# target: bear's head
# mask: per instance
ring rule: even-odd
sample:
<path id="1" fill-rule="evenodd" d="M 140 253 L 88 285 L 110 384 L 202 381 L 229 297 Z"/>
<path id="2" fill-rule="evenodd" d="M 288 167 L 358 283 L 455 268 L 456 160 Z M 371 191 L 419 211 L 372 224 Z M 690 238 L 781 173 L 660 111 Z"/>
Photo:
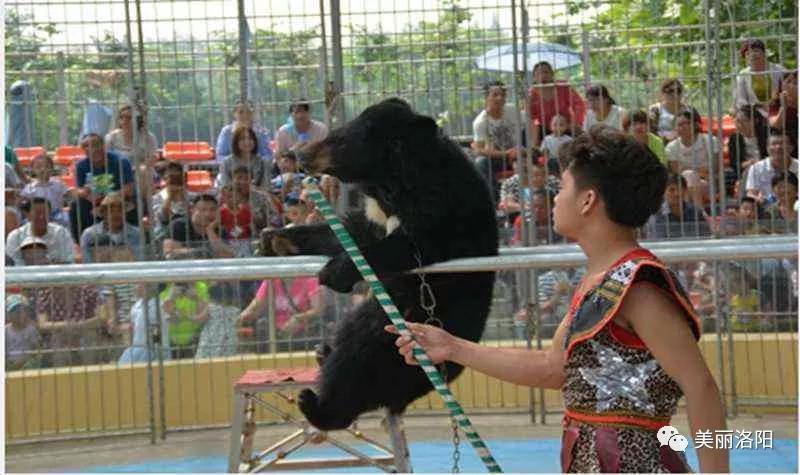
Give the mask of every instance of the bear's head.
<path id="1" fill-rule="evenodd" d="M 406 168 L 428 168 L 432 163 L 423 164 L 425 148 L 436 142 L 439 133 L 437 125 L 432 118 L 415 113 L 404 100 L 393 98 L 368 107 L 357 117 L 345 125 L 332 131 L 324 140 L 306 146 L 299 152 L 300 166 L 312 175 L 327 174 L 335 176 L 345 182 L 365 184 L 379 184 L 393 180 Z M 411 163 L 418 160 L 420 164 Z"/>

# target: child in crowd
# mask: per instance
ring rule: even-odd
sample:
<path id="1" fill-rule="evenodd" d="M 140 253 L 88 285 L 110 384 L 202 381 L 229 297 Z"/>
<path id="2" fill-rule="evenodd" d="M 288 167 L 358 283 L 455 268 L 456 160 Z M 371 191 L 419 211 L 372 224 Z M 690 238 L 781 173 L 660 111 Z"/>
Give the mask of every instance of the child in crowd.
<path id="1" fill-rule="evenodd" d="M 40 337 L 35 322 L 34 310 L 27 298 L 17 294 L 7 295 L 6 304 L 6 317 L 7 321 L 5 331 L 5 365 L 6 371 L 24 369 L 30 369 L 39 367 L 40 356 L 35 353 L 40 347 Z"/>
<path id="2" fill-rule="evenodd" d="M 284 216 L 287 223 L 285 227 L 289 227 L 293 226 L 306 224 L 309 211 L 307 204 L 300 199 L 300 195 L 295 193 L 289 193 L 284 200 Z"/>
<path id="3" fill-rule="evenodd" d="M 68 189 L 61 180 L 53 176 L 54 172 L 54 164 L 51 158 L 44 154 L 38 156 L 33 159 L 32 164 L 33 178 L 23 189 L 20 196 L 29 200 L 35 197 L 39 197 L 47 199 L 50 203 L 51 212 L 50 221 L 69 227 L 69 213 L 64 211 L 64 197 L 68 193 Z"/>
<path id="4" fill-rule="evenodd" d="M 156 348 L 159 344 L 162 348 L 162 359 L 169 360 L 171 356 L 169 349 L 170 344 L 169 328 L 170 322 L 166 312 L 161 312 L 161 330 L 157 332 L 158 326 L 158 300 L 155 285 L 151 284 L 137 283 L 135 289 L 137 299 L 130 311 L 130 326 L 111 327 L 115 333 L 121 333 L 130 329 L 130 346 L 124 351 L 119 359 L 119 364 L 141 363 L 157 357 L 148 350 L 148 331 L 151 336 L 151 348 Z"/>
<path id="5" fill-rule="evenodd" d="M 545 136 L 542 143 L 542 151 L 544 155 L 547 168 L 547 173 L 558 176 L 560 174 L 558 166 L 558 152 L 561 146 L 573 140 L 569 132 L 570 126 L 568 119 L 561 114 L 557 114 L 552 117 L 550 125 L 551 133 Z"/>

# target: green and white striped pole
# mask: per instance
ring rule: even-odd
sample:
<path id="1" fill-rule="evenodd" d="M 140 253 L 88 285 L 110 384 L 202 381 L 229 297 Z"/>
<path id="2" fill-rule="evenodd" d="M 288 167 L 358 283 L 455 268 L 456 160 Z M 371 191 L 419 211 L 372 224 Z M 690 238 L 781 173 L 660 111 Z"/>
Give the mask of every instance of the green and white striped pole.
<path id="1" fill-rule="evenodd" d="M 354 263 L 361 274 L 371 287 L 375 296 L 392 323 L 404 337 L 413 337 L 394 303 L 336 214 L 317 186 L 315 180 L 310 177 L 304 180 L 304 185 L 315 204 Z M 427 354 L 420 346 L 413 348 L 413 354 L 436 390 L 440 395 L 451 414 L 465 433 L 467 438 L 487 468 L 489 472 L 498 473 L 502 471 L 460 405 L 452 394 L 443 378 Z"/>

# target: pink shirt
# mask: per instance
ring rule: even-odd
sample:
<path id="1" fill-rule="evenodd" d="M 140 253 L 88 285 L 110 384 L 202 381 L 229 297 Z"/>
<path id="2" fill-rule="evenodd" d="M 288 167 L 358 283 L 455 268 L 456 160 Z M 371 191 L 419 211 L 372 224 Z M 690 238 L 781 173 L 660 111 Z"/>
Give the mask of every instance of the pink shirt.
<path id="1" fill-rule="evenodd" d="M 260 301 L 266 299 L 268 286 L 272 283 L 276 284 L 273 288 L 275 316 L 277 328 L 281 330 L 284 328 L 293 314 L 309 310 L 312 305 L 312 300 L 320 291 L 320 285 L 316 277 L 300 277 L 294 279 L 291 284 L 286 286 L 280 285 L 280 279 L 273 279 L 263 281 L 256 294 L 256 299 Z M 287 289 L 291 298 L 291 304 L 284 291 L 284 287 Z M 298 332 L 302 330 L 302 325 L 298 330 Z M 292 308 L 292 303 L 296 309 Z"/>

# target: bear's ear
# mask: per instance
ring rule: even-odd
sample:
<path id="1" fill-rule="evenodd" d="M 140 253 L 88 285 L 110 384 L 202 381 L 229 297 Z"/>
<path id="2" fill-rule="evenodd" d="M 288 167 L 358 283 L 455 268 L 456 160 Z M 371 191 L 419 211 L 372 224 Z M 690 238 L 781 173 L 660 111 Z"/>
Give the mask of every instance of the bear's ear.
<path id="1" fill-rule="evenodd" d="M 423 131 L 427 133 L 435 134 L 438 128 L 437 124 L 431 117 L 418 115 L 414 119 L 413 124 L 413 128 L 416 132 Z"/>

